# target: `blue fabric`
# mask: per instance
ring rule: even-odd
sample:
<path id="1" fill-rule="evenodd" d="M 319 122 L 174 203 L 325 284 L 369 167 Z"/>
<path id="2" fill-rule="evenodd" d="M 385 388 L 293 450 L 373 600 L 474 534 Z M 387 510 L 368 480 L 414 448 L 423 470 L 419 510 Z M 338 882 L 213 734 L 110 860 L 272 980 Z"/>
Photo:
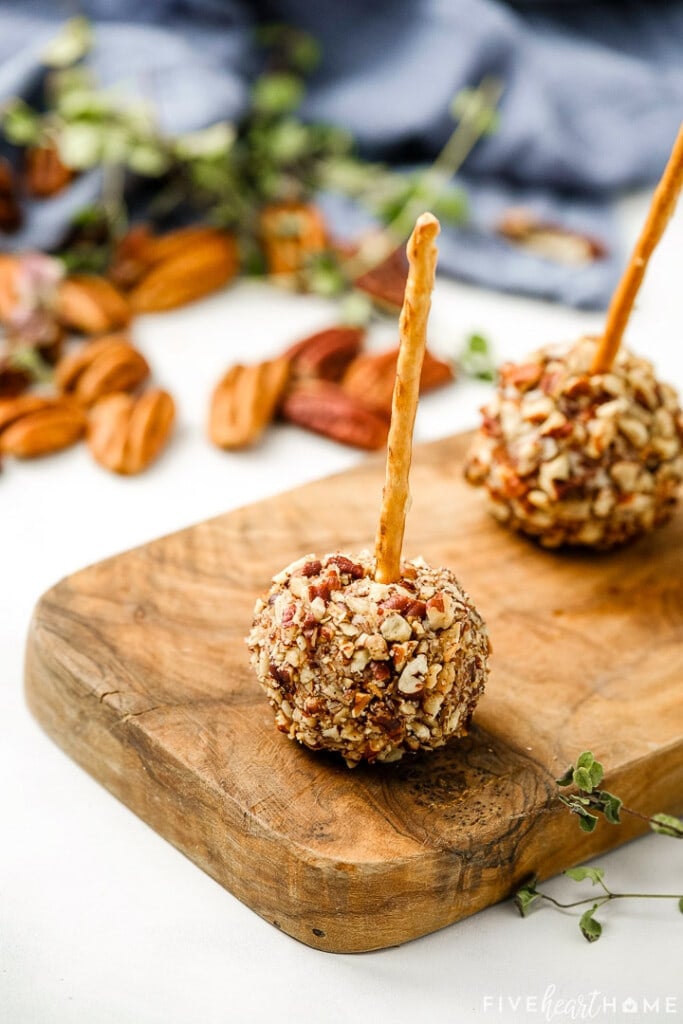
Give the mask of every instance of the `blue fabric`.
<path id="1" fill-rule="evenodd" d="M 605 306 L 624 260 L 615 237 L 611 203 L 617 190 L 657 180 L 683 115 L 683 2 L 498 2 L 494 0 L 277 0 L 87 0 L 79 6 L 97 23 L 97 45 L 91 59 L 103 84 L 120 84 L 149 97 L 158 109 L 163 128 L 176 133 L 239 115 L 245 104 L 249 80 L 258 66 L 250 34 L 255 21 L 286 21 L 311 31 L 322 43 L 324 61 L 311 80 L 304 115 L 348 126 L 366 156 L 410 164 L 433 157 L 453 129 L 447 106 L 455 92 L 491 73 L 505 81 L 500 131 L 479 144 L 467 162 L 464 178 L 471 198 L 471 221 L 466 229 L 446 228 L 441 240 L 441 270 L 484 284 L 590 307 Z M 0 4 L 0 101 L 12 95 L 34 96 L 40 84 L 39 53 L 61 18 L 60 6 L 46 0 Z M 609 258 L 578 269 L 553 264 L 512 247 L 495 236 L 494 225 L 504 207 L 523 203 L 550 220 L 577 227 L 605 241 Z M 97 188 L 89 175 L 62 196 L 33 204 L 26 229 L 11 245 L 48 245 L 55 240 L 69 213 Z M 337 227 L 347 230 L 363 216 L 339 201 L 328 206 Z"/>

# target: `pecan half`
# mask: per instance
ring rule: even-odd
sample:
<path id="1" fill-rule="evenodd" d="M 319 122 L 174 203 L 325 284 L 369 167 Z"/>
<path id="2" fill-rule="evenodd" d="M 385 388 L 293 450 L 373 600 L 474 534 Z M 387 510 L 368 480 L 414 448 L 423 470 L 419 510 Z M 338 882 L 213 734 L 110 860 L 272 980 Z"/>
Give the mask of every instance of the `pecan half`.
<path id="1" fill-rule="evenodd" d="M 273 419 L 289 378 L 289 360 L 283 357 L 249 366 L 239 365 L 233 366 L 220 381 L 214 390 L 211 402 L 208 427 L 209 438 L 217 446 L 224 449 L 244 448 L 254 443 Z"/>
<path id="2" fill-rule="evenodd" d="M 543 219 L 526 207 L 512 207 L 505 211 L 497 226 L 497 232 L 514 245 L 526 249 L 551 262 L 570 265 L 580 265 L 602 259 L 608 254 L 606 248 L 601 240 L 579 232 L 571 228 Z"/>
<path id="3" fill-rule="evenodd" d="M 61 359 L 56 368 L 55 378 L 57 385 L 61 391 L 72 396 L 83 405 L 91 405 L 105 395 L 117 392 L 133 391 L 149 376 L 150 369 L 147 361 L 130 343 L 125 335 L 111 335 L 86 344 Z"/>
<path id="4" fill-rule="evenodd" d="M 19 299 L 18 290 L 18 285 L 20 270 L 20 262 L 17 257 L 7 254 L 0 254 L 0 323 L 9 323 L 17 307 Z"/>
<path id="5" fill-rule="evenodd" d="M 74 275 L 65 279 L 58 287 L 56 298 L 56 314 L 59 321 L 67 327 L 84 334 L 100 334 L 125 327 L 130 320 L 130 307 L 123 295 L 105 278 L 95 275 Z"/>
<path id="6" fill-rule="evenodd" d="M 408 272 L 408 261 L 403 247 L 396 250 L 386 259 L 374 267 L 362 274 L 354 280 L 355 287 L 363 291 L 370 296 L 377 305 L 394 313 L 402 307 Z"/>
<path id="7" fill-rule="evenodd" d="M 23 222 L 23 214 L 18 201 L 15 177 L 11 166 L 6 159 L 0 159 L 0 231 L 8 234 L 12 234 L 19 230 Z"/>
<path id="8" fill-rule="evenodd" d="M 30 195 L 40 198 L 52 197 L 62 191 L 72 180 L 74 176 L 74 172 L 63 164 L 55 144 L 48 144 L 28 148 L 25 155 L 25 175 L 24 180 L 27 191 Z"/>
<path id="9" fill-rule="evenodd" d="M 122 475 L 133 475 L 146 470 L 159 455 L 170 437 L 175 417 L 175 406 L 172 398 L 166 391 L 152 390 L 137 398 L 121 393 L 109 395 L 101 399 L 91 410 L 88 425 L 88 446 L 96 461 L 105 468 Z"/>
<path id="10" fill-rule="evenodd" d="M 342 383 L 343 391 L 367 407 L 389 414 L 391 410 L 392 398 L 396 374 L 398 347 L 381 353 L 368 353 L 360 356 L 351 363 L 344 376 Z M 432 390 L 453 380 L 454 376 L 452 367 L 425 350 L 420 389 L 422 393 Z"/>
<path id="11" fill-rule="evenodd" d="M 349 364 L 359 354 L 365 335 L 365 329 L 356 327 L 337 326 L 318 332 L 303 339 L 286 350 L 284 356 L 290 360 L 292 375 L 297 378 L 315 378 L 336 381 L 340 380 Z"/>
<path id="12" fill-rule="evenodd" d="M 265 205 L 260 216 L 260 233 L 269 274 L 292 274 L 300 270 L 310 256 L 325 250 L 328 244 L 326 225 L 321 212 L 316 205 L 290 202 Z"/>
<path id="13" fill-rule="evenodd" d="M 388 419 L 365 406 L 331 381 L 310 380 L 296 383 L 285 397 L 281 411 L 285 418 L 295 424 L 332 439 L 351 446 L 369 450 L 379 449 L 385 445 L 388 437 Z"/>
<path id="14" fill-rule="evenodd" d="M 8 398 L 18 396 L 30 386 L 31 382 L 31 374 L 26 370 L 15 367 L 12 362 L 11 357 L 5 356 L 0 358 L 0 398 Z"/>
<path id="15" fill-rule="evenodd" d="M 131 305 L 134 311 L 140 313 L 163 311 L 181 306 L 201 298 L 222 287 L 236 275 L 238 268 L 238 253 L 235 239 L 226 233 L 209 229 L 188 229 L 183 236 L 181 232 L 173 233 L 172 242 L 164 238 L 151 241 L 152 248 L 151 267 L 129 294 Z M 158 257 L 159 247 L 165 255 Z"/>
<path id="16" fill-rule="evenodd" d="M 30 395 L 24 395 L 16 398 L 0 401 L 0 452 L 22 458 L 30 458 L 53 453 L 67 447 L 77 441 L 85 431 L 86 421 L 85 414 L 76 404 L 67 399 L 51 399 Z"/>

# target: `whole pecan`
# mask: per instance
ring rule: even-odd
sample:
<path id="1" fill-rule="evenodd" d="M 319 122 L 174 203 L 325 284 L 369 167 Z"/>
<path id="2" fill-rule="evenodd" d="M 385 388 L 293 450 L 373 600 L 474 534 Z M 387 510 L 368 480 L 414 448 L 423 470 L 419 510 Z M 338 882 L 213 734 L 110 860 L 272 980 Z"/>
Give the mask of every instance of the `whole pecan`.
<path id="1" fill-rule="evenodd" d="M 23 395 L 18 397 L 0 401 L 0 452 L 22 458 L 30 458 L 52 453 L 67 447 L 77 441 L 85 431 L 86 417 L 81 408 L 73 402 L 63 398 L 53 399 L 30 395 Z"/>
<path id="2" fill-rule="evenodd" d="M 147 271 L 129 293 L 130 302 L 134 311 L 140 313 L 162 311 L 178 307 L 199 299 L 222 287 L 236 275 L 238 268 L 238 253 L 236 241 L 231 235 L 216 230 L 201 228 L 176 233 L 172 241 L 162 238 L 151 242 L 151 262 Z"/>
<path id="3" fill-rule="evenodd" d="M 343 378 L 342 387 L 346 393 L 367 407 L 389 414 L 391 409 L 398 354 L 398 347 L 379 353 L 368 353 L 361 355 L 350 364 Z M 437 358 L 426 349 L 423 364 L 420 389 L 423 393 L 447 383 L 454 379 L 453 369 L 449 364 Z"/>
<path id="4" fill-rule="evenodd" d="M 18 200 L 15 176 L 11 166 L 6 159 L 0 159 L 0 231 L 8 234 L 12 234 L 19 230 L 23 222 L 23 215 Z"/>
<path id="5" fill-rule="evenodd" d="M 237 449 L 249 446 L 257 440 L 274 417 L 289 378 L 289 361 L 285 356 L 280 358 L 248 366 L 234 365 L 218 383 L 212 395 L 208 427 L 209 438 L 217 446 L 224 449 Z"/>
<path id="6" fill-rule="evenodd" d="M 125 327 L 129 322 L 131 313 L 130 306 L 122 294 L 106 279 L 97 275 L 82 274 L 69 276 L 58 286 L 56 298 L 56 315 L 59 321 L 67 327 L 84 334 L 100 334 Z"/>
<path id="7" fill-rule="evenodd" d="M 87 343 L 61 359 L 56 368 L 55 379 L 60 391 L 70 395 L 80 403 L 88 407 L 108 393 L 133 391 L 149 376 L 149 365 L 140 352 L 131 345 L 126 335 L 115 334 Z"/>
<path id="8" fill-rule="evenodd" d="M 293 274 L 300 270 L 310 256 L 325 250 L 328 244 L 326 225 L 321 212 L 316 205 L 293 202 L 284 202 L 266 205 L 262 210 L 260 217 L 260 234 L 269 274 Z"/>
<path id="9" fill-rule="evenodd" d="M 283 416 L 291 422 L 332 439 L 351 446 L 369 450 L 378 449 L 386 445 L 389 423 L 386 417 L 370 409 L 332 382 L 317 380 L 297 382 L 286 395 L 281 408 Z"/>
<path id="10" fill-rule="evenodd" d="M 60 192 L 70 183 L 74 176 L 74 172 L 63 164 L 56 146 L 51 144 L 27 148 L 25 156 L 25 186 L 30 195 L 40 198 L 52 197 Z"/>
<path id="11" fill-rule="evenodd" d="M 108 269 L 108 278 L 121 290 L 126 291 L 135 286 L 150 268 L 152 263 L 149 257 L 150 244 L 153 236 L 149 225 L 142 223 L 132 226 L 116 244 L 111 263 Z"/>
<path id="12" fill-rule="evenodd" d="M 124 475 L 133 475 L 146 470 L 159 455 L 170 437 L 175 417 L 175 407 L 172 397 L 165 391 L 151 390 L 137 398 L 123 393 L 111 394 L 99 400 L 91 410 L 88 425 L 88 446 L 96 461 L 108 470 Z"/>
<path id="13" fill-rule="evenodd" d="M 290 360 L 292 376 L 298 378 L 315 378 L 336 381 L 340 380 L 349 364 L 359 354 L 365 335 L 365 330 L 359 327 L 335 326 L 309 336 L 289 347 L 283 355 Z"/>

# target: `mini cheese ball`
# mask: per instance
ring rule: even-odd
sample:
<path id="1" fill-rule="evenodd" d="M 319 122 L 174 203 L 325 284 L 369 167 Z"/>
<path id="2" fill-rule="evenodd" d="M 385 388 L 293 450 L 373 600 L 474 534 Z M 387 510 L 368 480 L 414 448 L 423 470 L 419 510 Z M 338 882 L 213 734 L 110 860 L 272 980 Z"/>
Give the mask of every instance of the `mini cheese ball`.
<path id="1" fill-rule="evenodd" d="M 277 729 L 313 750 L 339 751 L 350 768 L 360 762 L 394 762 L 406 753 L 441 748 L 450 738 L 464 735 L 485 683 L 490 646 L 485 624 L 451 571 L 433 568 L 420 559 L 402 563 L 400 581 L 385 584 L 375 581 L 375 559 L 365 551 L 354 558 L 339 553 L 301 558 L 274 577 L 269 592 L 256 602 L 253 625 L 248 640 L 254 670 L 274 709 Z"/>
<path id="2" fill-rule="evenodd" d="M 484 420 L 468 455 L 465 472 L 468 481 L 485 486 L 493 515 L 501 522 L 538 540 L 545 548 L 569 545 L 606 549 L 628 542 L 669 520 L 683 475 L 683 417 L 675 389 L 657 379 L 650 363 L 621 347 L 607 372 L 592 372 L 599 341 L 587 336 L 574 345 L 544 347 L 522 364 L 508 364 L 501 367 L 496 395 L 482 411 Z"/>

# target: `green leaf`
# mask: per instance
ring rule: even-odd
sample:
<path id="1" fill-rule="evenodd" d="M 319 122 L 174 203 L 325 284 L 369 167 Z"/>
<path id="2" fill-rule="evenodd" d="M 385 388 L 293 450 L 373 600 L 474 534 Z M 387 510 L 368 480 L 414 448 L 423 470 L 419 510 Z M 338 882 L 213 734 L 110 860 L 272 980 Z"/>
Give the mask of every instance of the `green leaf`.
<path id="1" fill-rule="evenodd" d="M 433 212 L 442 220 L 451 223 L 462 223 L 467 215 L 467 201 L 465 193 L 462 189 L 455 187 L 450 187 L 439 195 L 436 195 L 432 204 Z"/>
<path id="2" fill-rule="evenodd" d="M 274 126 L 268 137 L 268 148 L 271 155 L 277 163 L 289 163 L 300 158 L 310 150 L 310 138 L 308 128 L 294 118 L 289 118 Z"/>
<path id="3" fill-rule="evenodd" d="M 2 126 L 7 139 L 14 145 L 23 146 L 35 144 L 39 141 L 41 134 L 41 121 L 39 115 L 20 98 L 9 102 L 5 108 L 2 117 Z"/>
<path id="4" fill-rule="evenodd" d="M 681 913 L 683 913 L 683 897 L 681 897 L 678 902 L 678 908 Z"/>
<path id="5" fill-rule="evenodd" d="M 83 17 L 77 17 L 67 21 L 55 38 L 49 43 L 42 56 L 42 63 L 49 67 L 58 68 L 65 68 L 77 62 L 90 50 L 93 40 L 93 36 L 88 18 Z"/>
<path id="6" fill-rule="evenodd" d="M 372 301 L 368 296 L 356 291 L 354 291 L 345 296 L 340 305 L 340 314 L 341 322 L 349 326 L 364 326 L 369 322 L 372 317 L 374 309 Z"/>
<path id="7" fill-rule="evenodd" d="M 590 772 L 586 767 L 578 767 L 574 770 L 573 777 L 573 781 L 579 790 L 586 793 L 592 793 L 593 789 L 593 785 Z"/>
<path id="8" fill-rule="evenodd" d="M 51 383 L 53 378 L 53 369 L 41 356 L 37 348 L 26 346 L 21 346 L 9 353 L 8 362 L 11 368 L 28 373 L 33 383 Z"/>
<path id="9" fill-rule="evenodd" d="M 597 902 L 593 907 L 585 911 L 581 917 L 579 923 L 580 930 L 588 942 L 594 942 L 598 940 L 602 933 L 602 927 L 599 921 L 595 920 L 594 915 L 599 906 Z"/>
<path id="10" fill-rule="evenodd" d="M 589 833 L 593 832 L 596 826 L 598 819 L 596 816 L 584 811 L 579 816 L 579 825 L 582 831 Z"/>
<path id="11" fill-rule="evenodd" d="M 590 770 L 595 761 L 594 754 L 590 751 L 583 751 L 576 760 L 575 768 L 585 768 Z"/>
<path id="12" fill-rule="evenodd" d="M 111 164 L 121 164 L 126 162 L 131 146 L 131 139 L 129 133 L 122 127 L 116 126 L 112 126 L 102 131 L 101 136 L 102 141 L 101 148 L 101 158 L 104 163 Z"/>
<path id="13" fill-rule="evenodd" d="M 609 823 L 614 824 L 621 824 L 620 811 L 622 805 L 622 800 L 617 796 L 606 791 L 596 791 L 593 795 L 593 806 L 601 810 Z"/>
<path id="14" fill-rule="evenodd" d="M 175 151 L 180 158 L 189 159 L 196 157 L 213 157 L 227 154 L 233 145 L 235 140 L 236 134 L 234 126 L 228 121 L 220 121 L 204 129 L 182 135 L 175 142 Z"/>
<path id="15" fill-rule="evenodd" d="M 528 916 L 533 905 L 540 896 L 535 887 L 535 882 L 534 880 L 516 891 L 513 898 L 516 906 L 521 916 L 524 917 Z"/>
<path id="16" fill-rule="evenodd" d="M 304 74 L 312 72 L 319 64 L 321 57 L 321 50 L 319 45 L 313 37 L 304 33 L 300 33 L 292 46 L 290 54 L 292 66 L 297 70 Z"/>
<path id="17" fill-rule="evenodd" d="M 576 867 L 565 870 L 564 874 L 568 877 L 578 882 L 582 881 L 586 879 L 590 879 L 594 885 L 600 883 L 604 877 L 604 872 L 602 869 L 586 867 Z"/>
<path id="18" fill-rule="evenodd" d="M 495 378 L 495 366 L 489 342 L 484 336 L 478 333 L 474 333 L 469 336 L 459 357 L 458 362 L 463 372 L 468 376 L 475 379 L 491 381 Z"/>
<path id="19" fill-rule="evenodd" d="M 275 72 L 263 75 L 256 79 L 252 91 L 252 103 L 257 112 L 269 115 L 280 115 L 296 110 L 302 101 L 304 93 L 303 85 L 300 79 L 294 75 L 283 72 Z"/>
<path id="20" fill-rule="evenodd" d="M 675 816 L 662 813 L 656 813 L 650 820 L 650 828 L 655 833 L 676 838 L 683 838 L 683 821 Z"/>
<path id="21" fill-rule="evenodd" d="M 58 147 L 60 156 L 65 165 L 71 168 L 80 170 L 91 168 L 100 162 L 101 157 L 103 136 L 100 128 L 92 124 L 80 123 L 76 123 L 65 126 L 58 138 Z"/>
<path id="22" fill-rule="evenodd" d="M 599 761 L 594 761 L 588 770 L 591 778 L 591 782 L 594 788 L 598 786 L 602 780 L 604 773 L 603 765 Z"/>
<path id="23" fill-rule="evenodd" d="M 572 764 L 565 772 L 561 777 L 555 780 L 556 784 L 561 787 L 566 787 L 572 784 L 573 780 L 574 767 Z"/>
<path id="24" fill-rule="evenodd" d="M 127 163 L 130 170 L 143 176 L 156 177 L 165 173 L 169 166 L 169 158 L 162 146 L 148 142 L 135 144 L 127 154 Z"/>

